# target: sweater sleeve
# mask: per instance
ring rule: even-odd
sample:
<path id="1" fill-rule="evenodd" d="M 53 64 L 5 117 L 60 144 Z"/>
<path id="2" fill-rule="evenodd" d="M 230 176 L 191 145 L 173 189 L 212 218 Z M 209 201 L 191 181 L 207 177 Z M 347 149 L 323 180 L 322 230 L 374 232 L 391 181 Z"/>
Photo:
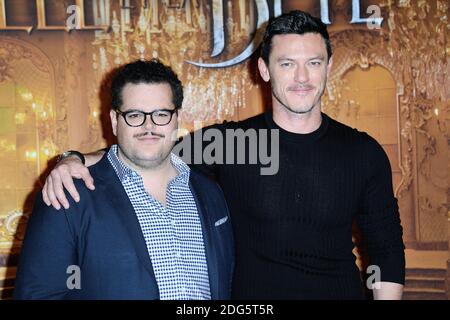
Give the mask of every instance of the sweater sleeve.
<path id="1" fill-rule="evenodd" d="M 366 246 L 369 256 L 370 265 L 378 266 L 381 272 L 380 276 L 382 281 L 404 284 L 405 278 L 405 267 L 404 244 L 402 238 L 403 230 L 401 225 L 399 211 L 397 201 L 393 193 L 391 168 L 388 157 L 380 145 L 370 136 L 366 135 L 364 146 L 364 157 L 366 172 L 366 180 L 361 209 L 357 219 L 357 223 L 362 233 L 362 244 Z"/>

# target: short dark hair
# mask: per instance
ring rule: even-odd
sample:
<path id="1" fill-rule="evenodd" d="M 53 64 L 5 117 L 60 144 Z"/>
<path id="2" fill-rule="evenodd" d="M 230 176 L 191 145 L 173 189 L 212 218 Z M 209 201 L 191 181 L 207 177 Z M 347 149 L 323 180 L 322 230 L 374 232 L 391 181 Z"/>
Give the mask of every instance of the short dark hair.
<path id="1" fill-rule="evenodd" d="M 172 93 L 172 101 L 176 109 L 181 108 L 183 100 L 183 89 L 182 84 L 173 70 L 156 59 L 150 60 L 138 60 L 121 66 L 113 76 L 111 87 L 111 104 L 112 109 L 119 109 L 122 105 L 122 89 L 129 83 L 134 84 L 138 84 L 142 83 L 147 84 L 159 84 L 166 83 L 170 85 Z"/>
<path id="2" fill-rule="evenodd" d="M 269 64 L 269 56 L 271 51 L 272 39 L 275 35 L 290 34 L 297 34 L 301 35 L 307 33 L 317 33 L 321 35 L 325 42 L 328 55 L 328 61 L 332 55 L 332 49 L 326 25 L 318 18 L 314 17 L 307 13 L 299 10 L 295 10 L 284 14 L 270 20 L 264 34 L 261 49 L 261 56 L 265 63 Z"/>

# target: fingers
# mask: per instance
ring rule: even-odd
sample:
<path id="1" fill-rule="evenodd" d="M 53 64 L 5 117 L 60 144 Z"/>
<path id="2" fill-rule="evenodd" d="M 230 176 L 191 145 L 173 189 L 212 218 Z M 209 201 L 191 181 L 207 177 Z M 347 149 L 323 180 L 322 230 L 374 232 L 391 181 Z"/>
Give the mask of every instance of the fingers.
<path id="1" fill-rule="evenodd" d="M 51 172 L 46 181 L 42 193 L 44 202 L 48 205 L 52 205 L 55 209 L 59 210 L 62 205 L 65 209 L 69 209 L 69 202 L 64 191 L 64 187 L 76 202 L 80 202 L 80 196 L 73 182 L 73 177 L 83 179 L 87 188 L 94 191 L 95 188 L 93 179 L 88 170 L 81 162 L 78 158 L 74 158 L 68 157 L 60 162 Z"/>
<path id="2" fill-rule="evenodd" d="M 52 206 L 57 210 L 59 210 L 61 207 L 59 203 L 56 198 L 53 188 L 53 183 L 52 178 L 53 177 L 49 176 L 46 183 L 48 184 L 47 193 L 48 198 Z"/>
<path id="3" fill-rule="evenodd" d="M 61 170 L 60 173 L 61 182 L 64 187 L 69 193 L 76 202 L 79 202 L 80 198 L 79 193 L 78 193 L 74 184 L 72 176 L 77 177 L 73 174 L 69 173 L 69 171 L 67 170 Z M 61 196 L 65 196 L 64 191 Z M 61 199 L 61 200 L 66 201 L 68 200 L 65 199 Z"/>
<path id="4" fill-rule="evenodd" d="M 79 169 L 79 173 L 80 177 L 85 183 L 86 187 L 90 189 L 91 190 L 95 190 L 94 181 L 89 171 L 86 166 L 85 168 L 83 165 L 83 167 Z"/>
<path id="5" fill-rule="evenodd" d="M 65 209 L 69 209 L 69 204 L 65 194 L 64 192 L 64 188 L 62 178 L 63 175 L 68 175 L 67 170 L 68 169 L 62 168 L 64 166 L 59 166 L 59 167 L 51 172 L 52 181 L 52 185 L 48 187 L 53 189 L 53 191 L 54 195 L 59 204 L 61 204 Z M 69 177 L 71 181 L 73 180 Z"/>
<path id="6" fill-rule="evenodd" d="M 48 186 L 47 179 L 43 187 L 42 191 L 42 195 L 44 203 L 48 206 L 52 205 L 51 204 L 51 202 L 48 197 L 47 192 L 47 184 Z"/>

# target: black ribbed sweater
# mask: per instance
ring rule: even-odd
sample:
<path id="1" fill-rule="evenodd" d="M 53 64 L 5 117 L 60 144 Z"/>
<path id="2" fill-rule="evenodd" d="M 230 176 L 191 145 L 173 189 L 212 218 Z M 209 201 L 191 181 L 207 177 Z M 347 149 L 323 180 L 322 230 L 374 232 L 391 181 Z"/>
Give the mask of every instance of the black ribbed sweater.
<path id="1" fill-rule="evenodd" d="M 404 283 L 404 248 L 397 202 L 393 195 L 390 165 L 387 157 L 381 146 L 368 135 L 346 126 L 322 114 L 322 123 L 317 130 L 309 134 L 296 134 L 283 130 L 273 120 L 270 112 L 239 122 L 230 122 L 205 128 L 215 128 L 224 133 L 226 129 L 279 129 L 279 169 L 276 175 L 260 175 L 262 164 L 230 164 L 194 165 L 197 169 L 214 176 L 223 190 L 230 210 L 236 245 L 236 265 L 233 286 L 233 297 L 238 299 L 364 299 L 363 286 L 353 253 L 352 222 L 356 220 L 360 230 L 372 264 L 380 267 L 382 281 Z M 250 149 L 247 143 L 246 152 Z"/>

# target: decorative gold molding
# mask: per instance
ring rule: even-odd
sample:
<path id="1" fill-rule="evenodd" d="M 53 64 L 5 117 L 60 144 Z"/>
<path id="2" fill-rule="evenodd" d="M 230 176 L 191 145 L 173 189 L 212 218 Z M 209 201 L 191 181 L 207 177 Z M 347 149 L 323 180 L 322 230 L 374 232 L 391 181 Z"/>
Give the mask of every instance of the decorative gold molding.
<path id="1" fill-rule="evenodd" d="M 51 65 L 49 62 L 48 58 L 42 51 L 26 42 L 13 38 L 4 36 L 0 36 L 0 55 L 4 61 L 5 61 L 9 64 L 14 61 L 24 59 L 32 62 L 35 67 L 42 72 L 52 74 Z"/>
<path id="2" fill-rule="evenodd" d="M 18 210 L 14 210 L 16 211 L 9 212 L 6 216 L 2 218 L 0 225 L 0 247 L 7 246 L 11 245 L 16 246 L 22 242 L 24 238 L 25 225 L 28 220 L 28 216 L 23 214 L 23 212 Z M 24 225 L 21 227 L 20 225 Z"/>

